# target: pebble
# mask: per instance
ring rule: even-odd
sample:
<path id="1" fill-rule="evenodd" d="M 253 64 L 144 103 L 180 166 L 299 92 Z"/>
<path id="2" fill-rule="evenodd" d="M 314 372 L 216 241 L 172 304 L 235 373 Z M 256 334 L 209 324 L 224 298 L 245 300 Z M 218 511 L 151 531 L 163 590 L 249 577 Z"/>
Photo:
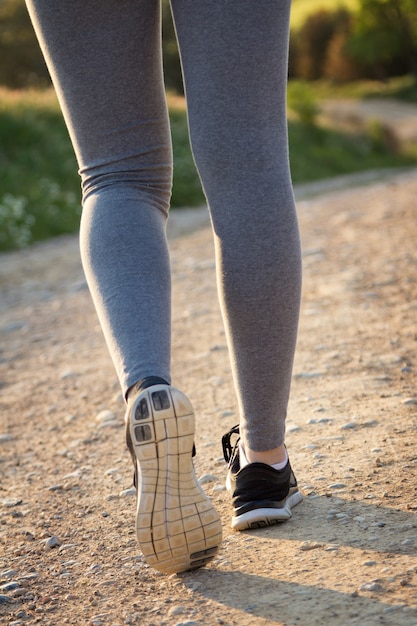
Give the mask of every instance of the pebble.
<path id="1" fill-rule="evenodd" d="M 136 488 L 133 486 L 129 488 L 124 490 L 119 493 L 119 497 L 123 497 L 136 496 Z"/>
<path id="2" fill-rule="evenodd" d="M 21 504 L 22 504 L 23 500 L 18 498 L 7 498 L 0 500 L 0 503 L 5 507 L 9 508 L 17 506 Z"/>
<path id="3" fill-rule="evenodd" d="M 300 547 L 300 550 L 305 551 L 309 551 L 315 549 L 320 548 L 324 545 L 322 543 L 318 542 L 303 542 Z"/>
<path id="4" fill-rule="evenodd" d="M 319 419 L 313 418 L 309 419 L 307 423 L 308 424 L 331 424 L 333 420 L 330 418 L 324 418 L 324 417 Z"/>
<path id="5" fill-rule="evenodd" d="M 3 578 L 10 578 L 14 577 L 17 573 L 17 570 L 11 569 L 7 570 L 4 570 L 0 572 L 0 577 Z"/>
<path id="6" fill-rule="evenodd" d="M 325 373 L 317 371 L 319 372 L 304 372 L 296 373 L 294 376 L 295 379 L 312 379 L 320 377 L 324 375 L 324 374 Z"/>
<path id="7" fill-rule="evenodd" d="M 69 370 L 64 370 L 66 371 L 61 372 L 60 377 L 61 380 L 64 380 L 75 377 L 76 375 L 73 371 Z"/>
<path id="8" fill-rule="evenodd" d="M 374 591 L 379 592 L 383 591 L 383 586 L 378 582 L 374 581 L 374 582 L 365 583 L 360 586 L 360 590 L 365 591 Z"/>
<path id="9" fill-rule="evenodd" d="M 50 549 L 61 546 L 61 543 L 59 539 L 55 536 L 52 536 L 45 540 L 45 549 Z"/>
<path id="10" fill-rule="evenodd" d="M 120 468 L 111 468 L 107 470 L 106 470 L 105 474 L 108 475 L 114 475 L 120 472 Z"/>
<path id="11" fill-rule="evenodd" d="M 171 607 L 168 613 L 169 616 L 174 616 L 183 614 L 185 611 L 185 610 L 184 606 L 182 606 L 178 605 L 178 606 Z"/>
<path id="12" fill-rule="evenodd" d="M 117 418 L 116 417 L 112 411 L 108 410 L 102 410 L 97 414 L 96 418 L 95 418 L 97 422 L 102 423 L 115 420 Z"/>
<path id="13" fill-rule="evenodd" d="M 0 594 L 0 605 L 4 604 L 13 603 L 15 602 L 15 600 L 9 596 L 2 594 Z"/>
<path id="14" fill-rule="evenodd" d="M 9 441 L 13 440 L 13 436 L 11 434 L 5 433 L 4 434 L 0 434 L 0 444 L 3 443 L 9 442 Z"/>
<path id="15" fill-rule="evenodd" d="M 69 544 L 64 544 L 60 545 L 59 550 L 59 552 L 62 552 L 71 549 L 78 546 L 74 543 L 67 543 Z"/>
<path id="16" fill-rule="evenodd" d="M 217 482 L 218 480 L 217 476 L 210 474 L 203 474 L 198 480 L 198 481 L 200 484 L 201 485 L 213 482 Z"/>
<path id="17" fill-rule="evenodd" d="M 3 326 L 2 326 L 0 330 L 4 332 L 13 332 L 19 330 L 21 330 L 27 326 L 26 322 L 24 321 L 13 321 L 15 322 L 10 322 Z"/>
<path id="18" fill-rule="evenodd" d="M 354 422 L 348 422 L 341 426 L 341 429 L 344 430 L 348 430 L 352 429 L 352 430 L 357 428 L 357 424 Z"/>
<path id="19" fill-rule="evenodd" d="M 63 489 L 63 485 L 61 484 L 55 484 L 57 485 L 53 485 L 48 488 L 49 491 L 58 491 Z"/>
<path id="20" fill-rule="evenodd" d="M 362 565 L 367 566 L 373 566 L 377 564 L 377 561 L 371 560 L 367 560 L 369 561 L 364 561 Z"/>
<path id="21" fill-rule="evenodd" d="M 330 485 L 329 484 L 329 489 L 342 489 L 346 487 L 346 484 L 340 482 L 338 483 L 334 483 Z"/>
<path id="22" fill-rule="evenodd" d="M 16 581 L 11 581 L 9 582 L 4 584 L 0 586 L 0 591 L 2 592 L 6 592 L 6 593 L 20 587 L 20 584 Z"/>
<path id="23" fill-rule="evenodd" d="M 412 397 L 411 397 L 404 399 L 402 403 L 406 406 L 412 406 L 417 405 L 417 399 Z"/>

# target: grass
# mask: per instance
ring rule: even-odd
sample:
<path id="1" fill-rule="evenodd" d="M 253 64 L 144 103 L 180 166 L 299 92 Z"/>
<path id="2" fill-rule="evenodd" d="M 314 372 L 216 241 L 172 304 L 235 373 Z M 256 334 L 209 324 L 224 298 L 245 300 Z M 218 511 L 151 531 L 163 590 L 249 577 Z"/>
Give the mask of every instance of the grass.
<path id="1" fill-rule="evenodd" d="M 391 98 L 400 100 L 406 102 L 417 103 L 417 86 L 416 79 L 409 75 L 405 76 L 392 78 L 383 81 L 371 80 L 356 81 L 351 83 L 337 84 L 331 81 L 323 80 L 317 80 L 307 85 L 316 100 L 337 99 L 350 98 L 355 99 L 378 98 Z M 304 81 L 292 80 L 289 89 L 307 84 Z"/>
<path id="2" fill-rule="evenodd" d="M 21 247 L 36 241 L 64 233 L 74 232 L 78 229 L 80 213 L 80 186 L 75 159 L 54 93 L 50 90 L 43 92 L 17 92 L 0 89 L 0 251 Z M 368 135 L 350 135 L 291 120 L 289 126 L 291 164 L 294 183 L 308 182 L 343 174 L 378 168 L 417 164 L 417 159 L 399 154 L 393 154 L 375 130 Z M 172 206 L 189 206 L 201 204 L 204 198 L 189 147 L 185 106 L 182 98 L 170 97 L 169 101 L 174 151 L 174 182 Z"/>

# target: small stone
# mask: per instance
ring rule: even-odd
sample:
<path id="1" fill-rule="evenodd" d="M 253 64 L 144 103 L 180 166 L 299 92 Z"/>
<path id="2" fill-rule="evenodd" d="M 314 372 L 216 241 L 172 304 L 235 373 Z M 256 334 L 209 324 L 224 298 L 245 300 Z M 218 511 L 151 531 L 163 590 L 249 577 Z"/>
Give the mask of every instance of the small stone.
<path id="1" fill-rule="evenodd" d="M 377 561 L 371 560 L 370 560 L 363 562 L 363 565 L 366 566 L 373 566 L 377 564 Z"/>
<path id="2" fill-rule="evenodd" d="M 290 424 L 292 423 L 288 424 L 286 429 L 288 433 L 292 432 L 296 432 L 302 430 L 300 426 L 296 424 Z"/>
<path id="3" fill-rule="evenodd" d="M 106 475 L 114 475 L 120 472 L 120 468 L 111 468 L 105 471 Z"/>
<path id="4" fill-rule="evenodd" d="M 305 551 L 309 551 L 315 549 L 320 548 L 324 545 L 322 543 L 318 542 L 303 542 L 300 547 L 300 550 Z"/>
<path id="5" fill-rule="evenodd" d="M 409 398 L 404 399 L 402 403 L 406 406 L 412 406 L 417 405 L 417 399 L 413 397 L 409 397 Z"/>
<path id="6" fill-rule="evenodd" d="M 341 426 L 341 429 L 344 430 L 352 430 L 357 428 L 357 424 L 354 422 L 348 422 Z"/>
<path id="7" fill-rule="evenodd" d="M 6 592 L 6 593 L 20 587 L 20 586 L 19 582 L 15 581 L 11 581 L 9 582 L 4 584 L 0 586 L 0 591 L 2 592 Z"/>
<path id="8" fill-rule="evenodd" d="M 323 372 L 299 372 L 301 373 L 296 373 L 294 376 L 295 379 L 312 379 L 317 378 L 323 376 Z"/>
<path id="9" fill-rule="evenodd" d="M 168 613 L 169 616 L 174 616 L 183 614 L 185 612 L 185 608 L 182 606 L 178 605 L 178 606 L 171 607 Z"/>
<path id="10" fill-rule="evenodd" d="M 379 592 L 383 591 L 383 587 L 379 582 L 375 581 L 372 582 L 361 584 L 360 590 L 365 591 L 372 591 Z"/>
<path id="11" fill-rule="evenodd" d="M 64 380 L 75 377 L 76 375 L 73 371 L 69 370 L 64 370 L 66 371 L 61 372 L 60 377 L 61 380 Z"/>
<path id="12" fill-rule="evenodd" d="M 365 427 L 373 427 L 378 425 L 378 421 L 376 420 L 369 420 L 367 421 L 362 423 L 362 426 Z"/>
<path id="13" fill-rule="evenodd" d="M 8 442 L 13 440 L 14 439 L 12 435 L 7 433 L 3 433 L 5 434 L 0 434 L 0 444 Z"/>
<path id="14" fill-rule="evenodd" d="M 124 490 L 119 493 L 119 497 L 123 497 L 136 496 L 136 488 L 133 486 L 129 488 Z"/>
<path id="15" fill-rule="evenodd" d="M 109 428 L 118 428 L 122 426 L 122 423 L 118 420 L 114 419 L 114 420 L 109 419 L 104 421 L 100 423 L 98 428 L 100 429 Z"/>
<path id="16" fill-rule="evenodd" d="M 9 596 L 2 594 L 0 594 L 0 605 L 5 604 L 10 604 L 15 602 L 15 600 Z"/>
<path id="17" fill-rule="evenodd" d="M 10 508 L 21 505 L 23 501 L 24 500 L 17 498 L 6 498 L 1 500 L 0 499 L 0 503 L 5 507 Z"/>
<path id="18" fill-rule="evenodd" d="M 199 479 L 199 481 L 200 485 L 201 485 L 213 482 L 217 482 L 218 480 L 219 479 L 215 476 L 211 474 L 203 474 Z"/>
<path id="19" fill-rule="evenodd" d="M 0 578 L 10 578 L 14 577 L 17 573 L 17 570 L 11 569 L 7 570 L 4 570 L 0 572 Z"/>
<path id="20" fill-rule="evenodd" d="M 102 410 L 97 414 L 96 418 L 95 418 L 97 422 L 102 423 L 114 420 L 116 419 L 114 414 L 112 411 L 108 410 Z"/>
<path id="21" fill-rule="evenodd" d="M 55 484 L 57 485 L 53 485 L 48 488 L 49 491 L 58 491 L 63 490 L 63 485 L 61 484 Z"/>
<path id="22" fill-rule="evenodd" d="M 55 536 L 52 536 L 45 540 L 45 549 L 50 549 L 55 548 L 61 546 L 61 543 L 59 539 Z"/>
<path id="23" fill-rule="evenodd" d="M 334 483 L 330 485 L 329 484 L 329 489 L 333 489 L 337 490 L 338 489 L 342 489 L 346 487 L 346 484 L 340 482 L 338 483 Z"/>
<path id="24" fill-rule="evenodd" d="M 77 544 L 73 543 L 67 543 L 69 544 L 64 544 L 60 545 L 59 549 L 59 553 L 60 552 L 66 551 L 75 547 L 77 547 Z"/>

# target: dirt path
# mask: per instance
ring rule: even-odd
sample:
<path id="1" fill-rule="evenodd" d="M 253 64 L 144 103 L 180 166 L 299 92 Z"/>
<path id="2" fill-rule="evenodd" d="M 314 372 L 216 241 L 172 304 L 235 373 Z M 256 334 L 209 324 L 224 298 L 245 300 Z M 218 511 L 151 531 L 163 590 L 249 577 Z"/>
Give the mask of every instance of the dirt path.
<path id="1" fill-rule="evenodd" d="M 87 625 L 247 626 L 268 624 L 314 626 L 417 625 L 417 393 L 416 389 L 417 307 L 417 171 L 373 184 L 325 194 L 298 203 L 304 250 L 304 294 L 287 441 L 292 461 L 305 497 L 289 522 L 271 529 L 237 534 L 229 529 L 229 499 L 224 489 L 225 467 L 221 459 L 220 436 L 238 421 L 224 337 L 216 296 L 211 234 L 207 227 L 171 239 L 174 283 L 173 381 L 189 395 L 197 411 L 197 471 L 224 521 L 224 545 L 209 568 L 169 578 L 148 568 L 136 546 L 130 462 L 124 446 L 123 407 L 113 371 L 82 276 L 75 238 L 62 239 L 0 257 L 0 624 Z M 190 214 L 198 224 L 207 220 L 199 210 Z M 180 214 L 172 220 L 178 234 L 182 227 Z"/>
<path id="2" fill-rule="evenodd" d="M 321 103 L 321 111 L 324 116 L 330 119 L 332 125 L 338 125 L 342 127 L 369 130 L 370 124 L 377 122 L 384 127 L 390 130 L 392 135 L 396 138 L 399 145 L 406 146 L 411 145 L 415 147 L 417 143 L 417 104 L 386 98 L 367 98 L 352 100 L 329 100 Z"/>

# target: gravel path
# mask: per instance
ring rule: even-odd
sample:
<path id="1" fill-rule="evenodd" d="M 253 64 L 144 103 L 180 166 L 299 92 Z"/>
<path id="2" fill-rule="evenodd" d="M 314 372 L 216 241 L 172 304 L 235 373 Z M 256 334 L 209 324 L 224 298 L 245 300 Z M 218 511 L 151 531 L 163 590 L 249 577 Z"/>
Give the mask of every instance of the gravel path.
<path id="1" fill-rule="evenodd" d="M 198 428 L 196 469 L 224 522 L 224 544 L 217 558 L 205 570 L 167 577 L 148 568 L 136 546 L 133 523 L 135 507 L 130 462 L 124 446 L 123 403 L 82 275 L 76 237 L 63 238 L 0 257 L 0 624 L 86 625 L 261 626 L 268 624 L 314 626 L 417 625 L 417 430 L 416 350 L 417 276 L 417 170 L 365 185 L 324 193 L 298 202 L 304 252 L 304 293 L 287 440 L 293 465 L 305 497 L 288 523 L 266 530 L 235 534 L 229 527 L 230 513 L 219 437 L 238 421 L 216 293 L 212 241 L 204 210 L 174 213 L 170 224 L 173 274 L 173 382 L 189 395 L 196 409 Z"/>

